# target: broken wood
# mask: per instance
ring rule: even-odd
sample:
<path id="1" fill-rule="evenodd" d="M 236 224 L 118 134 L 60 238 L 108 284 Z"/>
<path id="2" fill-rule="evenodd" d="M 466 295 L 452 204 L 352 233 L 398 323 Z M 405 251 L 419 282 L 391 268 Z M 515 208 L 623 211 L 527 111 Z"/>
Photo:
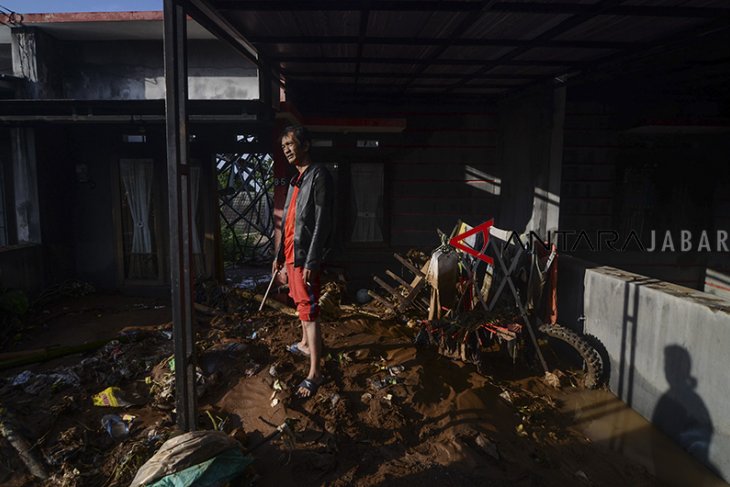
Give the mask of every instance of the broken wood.
<path id="1" fill-rule="evenodd" d="M 384 298 L 379 295 L 376 293 L 370 290 L 368 290 L 368 295 L 370 296 L 377 301 L 385 306 L 392 311 L 395 312 L 396 310 L 393 304 L 392 304 Z"/>
<path id="2" fill-rule="evenodd" d="M 385 270 L 386 274 L 401 285 L 408 289 L 410 292 L 413 288 L 404 280 L 401 277 L 389 270 Z"/>
<path id="3" fill-rule="evenodd" d="M 12 367 L 47 361 L 53 359 L 73 354 L 95 350 L 103 346 L 114 339 L 121 339 L 121 337 L 113 337 L 78 345 L 66 346 L 55 346 L 19 352 L 13 352 L 0 354 L 0 370 Z"/>
<path id="4" fill-rule="evenodd" d="M 197 303 L 194 303 L 194 309 L 197 311 L 210 316 L 214 316 L 216 314 L 216 310 L 215 309 L 203 304 L 199 303 L 195 302 Z"/>
<path id="5" fill-rule="evenodd" d="M 44 466 L 36 457 L 32 450 L 31 446 L 26 439 L 21 436 L 16 430 L 10 417 L 8 412 L 0 405 L 0 433 L 14 448 L 30 473 L 37 478 L 45 480 L 49 477 Z"/>
<path id="6" fill-rule="evenodd" d="M 394 257 L 404 266 L 410 270 L 415 276 L 425 277 L 425 275 L 422 271 L 417 268 L 406 259 L 394 252 Z M 428 265 L 427 262 L 424 267 Z"/>
<path id="7" fill-rule="evenodd" d="M 402 303 L 404 303 L 406 299 L 404 296 L 399 293 L 397 289 L 395 289 L 376 276 L 372 279 L 385 290 Z"/>

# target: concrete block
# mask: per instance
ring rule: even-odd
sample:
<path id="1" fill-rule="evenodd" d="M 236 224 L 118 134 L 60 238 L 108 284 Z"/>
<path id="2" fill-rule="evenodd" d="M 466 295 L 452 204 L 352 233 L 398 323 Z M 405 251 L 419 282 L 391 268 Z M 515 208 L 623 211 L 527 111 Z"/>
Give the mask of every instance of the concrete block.
<path id="1" fill-rule="evenodd" d="M 609 389 L 691 454 L 725 479 L 730 478 L 730 383 L 726 378 L 730 363 L 727 347 L 730 342 L 730 302 L 709 294 L 613 268 L 604 266 L 583 269 L 585 333 L 596 336 L 604 345 L 610 361 Z M 579 261 L 567 261 L 569 266 L 583 266 Z M 581 275 L 580 269 L 573 269 L 573 274 Z"/>

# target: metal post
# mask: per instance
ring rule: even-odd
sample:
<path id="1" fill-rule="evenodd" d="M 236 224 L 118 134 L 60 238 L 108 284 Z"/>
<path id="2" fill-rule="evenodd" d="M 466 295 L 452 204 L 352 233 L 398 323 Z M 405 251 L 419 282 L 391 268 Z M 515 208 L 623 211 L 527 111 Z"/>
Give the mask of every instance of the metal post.
<path id="1" fill-rule="evenodd" d="M 188 99 L 187 79 L 186 16 L 181 0 L 164 0 L 164 60 L 165 64 L 167 149 L 170 261 L 175 370 L 177 424 L 184 431 L 195 431 L 197 414 L 195 383 L 195 342 L 193 308 L 193 290 L 190 185 L 188 155 L 187 103 Z"/>

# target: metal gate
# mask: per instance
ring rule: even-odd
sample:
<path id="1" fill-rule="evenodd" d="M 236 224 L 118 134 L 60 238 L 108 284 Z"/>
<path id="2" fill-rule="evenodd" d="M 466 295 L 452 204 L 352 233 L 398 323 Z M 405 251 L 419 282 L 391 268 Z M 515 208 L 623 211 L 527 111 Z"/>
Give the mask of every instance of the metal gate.
<path id="1" fill-rule="evenodd" d="M 267 153 L 228 153 L 216 155 L 217 177 L 219 189 L 219 210 L 221 225 L 221 238 L 224 263 L 226 267 L 244 264 L 270 262 L 273 257 L 274 214 L 273 197 L 274 191 L 273 158 Z"/>

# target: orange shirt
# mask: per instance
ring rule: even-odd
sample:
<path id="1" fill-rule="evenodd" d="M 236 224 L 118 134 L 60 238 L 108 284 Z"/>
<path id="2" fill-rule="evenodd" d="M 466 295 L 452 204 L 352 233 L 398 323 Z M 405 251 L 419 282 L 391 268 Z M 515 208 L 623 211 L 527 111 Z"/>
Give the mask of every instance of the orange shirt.
<path id="1" fill-rule="evenodd" d="M 285 220 L 284 237 L 284 249 L 285 263 L 290 264 L 294 264 L 294 237 L 296 213 L 296 202 L 299 191 L 299 186 L 295 185 L 292 191 L 292 195 Z M 297 183 L 301 177 L 301 174 L 297 180 Z"/>

